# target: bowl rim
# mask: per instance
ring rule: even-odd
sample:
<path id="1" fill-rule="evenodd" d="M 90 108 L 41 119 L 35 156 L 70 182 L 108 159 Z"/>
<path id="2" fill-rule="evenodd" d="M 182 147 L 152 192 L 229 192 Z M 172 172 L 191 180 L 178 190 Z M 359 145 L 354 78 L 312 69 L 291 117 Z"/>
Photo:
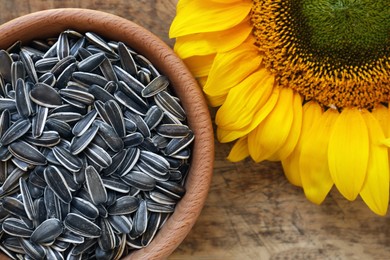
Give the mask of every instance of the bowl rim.
<path id="1" fill-rule="evenodd" d="M 0 48 L 6 49 L 18 39 L 25 43 L 34 39 L 54 36 L 67 29 L 73 29 L 81 32 L 92 31 L 110 40 L 122 41 L 150 60 L 164 75 L 168 76 L 174 88 L 175 93 L 179 97 L 186 112 L 189 126 L 193 129 L 195 136 L 193 147 L 192 161 L 186 183 L 186 193 L 176 207 L 175 211 L 170 217 L 151 243 L 146 247 L 136 251 L 125 257 L 125 259 L 163 259 L 168 257 L 180 244 L 191 230 L 201 212 L 208 194 L 212 177 L 214 161 L 214 134 L 209 110 L 202 91 L 182 60 L 177 56 L 170 47 L 155 35 L 143 27 L 131 21 L 113 14 L 95 10 L 78 8 L 60 8 L 40 11 L 28 14 L 14 19 L 0 25 Z"/>

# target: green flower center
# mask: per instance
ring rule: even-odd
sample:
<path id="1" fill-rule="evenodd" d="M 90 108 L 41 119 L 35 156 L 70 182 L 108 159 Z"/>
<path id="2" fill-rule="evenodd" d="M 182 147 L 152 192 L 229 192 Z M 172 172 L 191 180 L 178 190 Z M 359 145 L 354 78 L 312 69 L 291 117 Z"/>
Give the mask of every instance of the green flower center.
<path id="1" fill-rule="evenodd" d="M 322 57 L 326 56 L 335 61 L 355 65 L 375 59 L 389 53 L 390 33 L 390 4 L 389 0 L 300 0 L 296 1 L 289 1 L 291 5 L 291 15 L 296 32 L 300 39 L 300 44 L 306 48 L 309 52 Z"/>
<path id="2" fill-rule="evenodd" d="M 253 6 L 251 14 L 251 21 L 256 44 L 263 59 L 264 66 L 275 76 L 276 84 L 281 87 L 288 87 L 301 94 L 305 101 L 314 100 L 325 107 L 336 107 L 341 110 L 346 107 L 354 107 L 371 109 L 379 103 L 389 104 L 390 98 L 390 0 L 253 0 Z"/>

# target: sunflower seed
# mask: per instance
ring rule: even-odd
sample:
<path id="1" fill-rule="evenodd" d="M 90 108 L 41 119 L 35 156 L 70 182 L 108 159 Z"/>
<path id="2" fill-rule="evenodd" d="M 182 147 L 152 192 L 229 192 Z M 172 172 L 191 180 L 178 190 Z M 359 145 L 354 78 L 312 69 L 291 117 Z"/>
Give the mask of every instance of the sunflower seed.
<path id="1" fill-rule="evenodd" d="M 55 250 L 59 252 L 64 252 L 69 248 L 70 244 L 66 242 L 60 241 L 57 239 L 50 247 L 54 250 Z"/>
<path id="2" fill-rule="evenodd" d="M 16 122 L 7 129 L 7 130 L 0 139 L 0 143 L 4 146 L 9 144 L 21 137 L 31 128 L 31 124 L 29 120 L 27 119 L 20 119 L 20 120 Z"/>
<path id="3" fill-rule="evenodd" d="M 122 139 L 118 136 L 116 132 L 111 126 L 104 122 L 99 120 L 95 120 L 93 124 L 99 127 L 98 133 L 104 141 L 113 151 L 117 152 L 123 149 L 124 145 Z"/>
<path id="4" fill-rule="evenodd" d="M 137 126 L 136 123 L 131 120 L 127 118 L 124 118 L 124 122 L 126 131 L 126 133 L 131 133 L 136 131 L 137 130 Z"/>
<path id="5" fill-rule="evenodd" d="M 139 205 L 139 201 L 140 200 L 135 197 L 129 196 L 125 196 L 118 198 L 115 203 L 108 208 L 108 213 L 111 215 L 121 215 L 130 214 L 134 212 L 138 209 Z"/>
<path id="6" fill-rule="evenodd" d="M 68 138 L 72 136 L 72 129 L 69 124 L 63 121 L 56 119 L 50 118 L 46 120 L 45 125 L 48 129 L 58 132 L 60 136 L 64 138 Z"/>
<path id="7" fill-rule="evenodd" d="M 63 103 L 60 96 L 55 89 L 46 84 L 42 83 L 36 83 L 34 88 L 31 90 L 29 94 L 32 101 L 41 106 L 51 108 L 59 106 Z"/>
<path id="8" fill-rule="evenodd" d="M 85 44 L 86 40 L 85 37 L 80 37 L 80 40 L 79 38 L 75 44 L 74 43 L 70 50 L 70 55 L 76 57 L 78 55 L 80 48 L 82 48 Z"/>
<path id="9" fill-rule="evenodd" d="M 161 213 L 172 213 L 174 210 L 174 206 L 172 205 L 166 205 L 158 203 L 151 201 L 147 201 L 147 207 L 148 211 L 152 212 Z"/>
<path id="10" fill-rule="evenodd" d="M 127 111 L 125 111 L 124 115 L 131 120 L 136 123 L 138 130 L 144 137 L 150 137 L 151 135 L 150 129 L 142 117 L 136 114 L 132 114 L 131 112 Z"/>
<path id="11" fill-rule="evenodd" d="M 146 124 L 150 130 L 154 129 L 161 121 L 164 115 L 163 111 L 158 107 L 154 105 L 150 107 L 145 116 L 144 120 Z"/>
<path id="12" fill-rule="evenodd" d="M 75 136 L 72 140 L 70 147 L 70 152 L 74 155 L 76 155 L 83 151 L 91 142 L 91 141 L 95 138 L 97 131 L 98 133 L 99 127 L 95 125 L 90 128 L 84 133 L 80 136 L 79 137 Z"/>
<path id="13" fill-rule="evenodd" d="M 185 188 L 181 185 L 176 182 L 168 181 L 164 182 L 157 182 L 156 189 L 164 193 L 174 199 L 180 199 L 185 193 Z"/>
<path id="14" fill-rule="evenodd" d="M 118 79 L 113 69 L 113 67 L 109 59 L 105 57 L 105 58 L 101 64 L 99 66 L 101 70 L 104 77 L 110 81 L 118 82 Z"/>
<path id="15" fill-rule="evenodd" d="M 57 251 L 51 247 L 47 247 L 45 248 L 46 250 L 46 259 L 49 260 L 64 260 L 64 258 L 62 254 L 58 251 Z"/>
<path id="16" fill-rule="evenodd" d="M 112 159 L 110 155 L 102 148 L 92 143 L 84 150 L 85 155 L 92 161 L 101 167 L 104 168 L 108 167 L 112 162 Z"/>
<path id="17" fill-rule="evenodd" d="M 25 50 L 21 50 L 19 54 L 22 62 L 23 62 L 26 72 L 30 78 L 33 82 L 34 83 L 38 82 L 38 78 L 37 73 L 35 69 L 34 63 L 30 56 Z"/>
<path id="18" fill-rule="evenodd" d="M 140 161 L 150 166 L 151 169 L 155 172 L 163 175 L 164 174 L 168 171 L 170 166 L 168 161 L 162 156 L 152 152 L 146 151 L 141 151 L 140 156 Z"/>
<path id="19" fill-rule="evenodd" d="M 142 90 L 142 92 L 141 93 L 143 97 L 151 97 L 166 89 L 168 87 L 169 83 L 167 77 L 163 76 L 159 76 L 155 78 Z"/>
<path id="20" fill-rule="evenodd" d="M 162 91 L 153 97 L 157 105 L 165 111 L 172 113 L 173 115 L 181 121 L 185 120 L 186 117 L 184 109 L 181 106 L 170 94 L 165 91 Z"/>
<path id="21" fill-rule="evenodd" d="M 65 203 L 70 203 L 72 199 L 72 195 L 70 191 L 69 187 L 62 172 L 55 166 L 54 166 L 49 165 L 44 171 L 44 177 L 46 182 L 50 188 L 55 194 L 55 195 Z"/>
<path id="22" fill-rule="evenodd" d="M 154 189 L 156 185 L 156 180 L 148 175 L 143 173 L 144 172 L 136 171 L 130 171 L 128 174 L 121 176 L 122 181 L 131 186 L 144 191 L 150 191 Z"/>
<path id="23" fill-rule="evenodd" d="M 51 57 L 49 58 L 44 58 L 39 60 L 35 62 L 35 67 L 37 72 L 39 73 L 43 73 L 50 72 L 50 71 L 58 62 L 59 61 L 57 57 Z M 51 73 L 53 76 L 55 75 Z"/>
<path id="24" fill-rule="evenodd" d="M 113 228 L 119 233 L 127 234 L 130 233 L 132 226 L 133 223 L 132 223 L 131 219 L 123 215 L 110 215 L 108 218 L 108 220 Z"/>
<path id="25" fill-rule="evenodd" d="M 8 82 L 12 81 L 11 80 L 11 69 L 12 59 L 7 51 L 3 50 L 0 50 L 0 73 L 3 78 Z"/>
<path id="26" fill-rule="evenodd" d="M 64 58 L 59 60 L 55 66 L 50 70 L 51 74 L 52 72 L 57 79 L 63 71 L 70 65 L 76 62 L 76 58 L 72 56 L 68 56 Z"/>
<path id="27" fill-rule="evenodd" d="M 66 87 L 67 85 L 67 84 L 71 78 L 72 74 L 76 71 L 77 67 L 78 66 L 74 63 L 71 63 L 70 65 L 65 68 L 57 78 L 56 82 L 56 86 L 58 89 L 62 89 Z"/>
<path id="28" fill-rule="evenodd" d="M 126 46 L 121 42 L 119 42 L 117 48 L 118 48 L 118 52 L 123 69 L 131 75 L 136 75 L 137 73 L 137 67 L 135 62 L 131 54 Z"/>
<path id="29" fill-rule="evenodd" d="M 127 150 L 126 148 L 126 153 L 125 158 L 122 162 L 118 167 L 117 171 L 121 177 L 125 175 L 130 171 L 131 171 L 133 167 L 134 167 L 138 160 L 141 152 L 139 148 L 128 148 Z"/>
<path id="30" fill-rule="evenodd" d="M 22 178 L 19 179 L 19 184 L 22 196 L 22 197 L 24 208 L 28 218 L 31 220 L 32 220 L 36 217 L 36 213 L 32 197 L 31 196 L 30 191 L 25 180 Z"/>
<path id="31" fill-rule="evenodd" d="M 27 239 L 19 238 L 19 241 L 22 247 L 25 251 L 27 255 L 28 255 L 33 259 L 44 259 L 46 254 L 46 252 L 43 246 L 40 245 L 32 242 Z"/>
<path id="32" fill-rule="evenodd" d="M 24 206 L 22 202 L 15 198 L 11 197 L 8 196 L 3 199 L 3 201 L 2 205 L 4 209 L 10 213 L 20 217 L 27 218 L 29 218 L 28 217 L 25 211 Z"/>
<path id="33" fill-rule="evenodd" d="M 54 155 L 59 162 L 67 169 L 72 172 L 76 172 L 80 170 L 82 166 L 82 161 L 76 156 L 75 156 L 69 151 L 68 150 L 58 146 L 57 146 L 53 148 L 53 151 Z"/>
<path id="34" fill-rule="evenodd" d="M 103 176 L 102 181 L 105 188 L 115 191 L 119 193 L 129 193 L 130 189 L 130 187 L 122 182 L 118 179 L 108 178 L 104 178 Z"/>
<path id="35" fill-rule="evenodd" d="M 5 241 L 3 243 L 4 247 L 16 253 L 22 254 L 26 254 L 25 253 L 23 249 L 20 244 L 19 239 L 16 237 L 9 237 L 3 240 Z"/>
<path id="36" fill-rule="evenodd" d="M 11 118 L 9 110 L 6 109 L 1 112 L 0 119 L 0 138 L 2 137 L 5 132 L 9 127 L 11 124 Z"/>
<path id="37" fill-rule="evenodd" d="M 61 89 L 59 92 L 59 94 L 63 97 L 70 98 L 77 101 L 87 105 L 91 105 L 92 104 L 94 100 L 94 96 L 86 91 L 71 89 L 72 88 L 67 88 L 65 89 Z"/>
<path id="38" fill-rule="evenodd" d="M 18 141 L 11 143 L 8 148 L 11 154 L 17 158 L 18 159 L 26 163 L 34 165 L 44 165 L 48 162 L 47 161 L 45 157 L 38 149 L 24 141 Z"/>
<path id="39" fill-rule="evenodd" d="M 43 222 L 37 227 L 36 228 L 32 234 L 30 239 L 32 242 L 41 244 L 44 243 L 51 243 L 61 234 L 63 230 L 62 223 L 58 219 L 53 218 L 49 219 L 48 219 Z"/>
<path id="40" fill-rule="evenodd" d="M 39 77 L 38 82 L 46 84 L 52 87 L 55 87 L 56 82 L 57 84 L 57 80 L 54 75 L 54 74 L 50 73 L 52 72 L 48 72 Z"/>
<path id="41" fill-rule="evenodd" d="M 159 227 L 161 220 L 161 213 L 151 213 L 148 220 L 147 227 L 146 231 L 143 233 L 141 242 L 143 246 L 148 246 L 154 237 Z"/>
<path id="42" fill-rule="evenodd" d="M 144 138 L 142 134 L 138 132 L 134 132 L 136 133 L 131 133 L 127 135 L 123 138 L 123 142 L 126 147 L 136 147 L 140 145 L 144 140 Z"/>
<path id="43" fill-rule="evenodd" d="M 104 78 L 104 77 L 97 74 L 84 72 L 77 72 L 77 71 L 72 73 L 72 78 L 77 82 L 79 82 L 88 86 L 94 84 L 104 87 L 108 82 L 108 80 Z"/>
<path id="44" fill-rule="evenodd" d="M 120 138 L 125 136 L 125 126 L 122 111 L 117 103 L 113 100 L 108 100 L 104 105 L 107 115 L 111 125 L 114 129 Z"/>
<path id="45" fill-rule="evenodd" d="M 38 106 L 37 111 L 35 115 L 32 119 L 32 135 L 35 139 L 36 138 L 42 135 L 44 128 L 46 124 L 46 121 L 48 113 L 48 108 L 43 106 Z"/>
<path id="46" fill-rule="evenodd" d="M 48 116 L 48 118 L 56 119 L 61 120 L 65 122 L 74 122 L 80 120 L 80 118 L 83 116 L 79 113 L 75 112 L 56 112 L 58 113 L 53 113 Z"/>
<path id="47" fill-rule="evenodd" d="M 88 166 L 85 170 L 85 176 L 88 192 L 94 204 L 98 204 L 105 203 L 107 200 L 107 194 L 106 189 L 105 189 L 101 178 L 99 174 L 93 166 Z"/>
<path id="48" fill-rule="evenodd" d="M 75 244 L 80 244 L 84 243 L 85 240 L 84 237 L 79 236 L 68 230 L 64 229 L 62 233 L 57 237 L 57 241 L 65 242 Z"/>
<path id="49" fill-rule="evenodd" d="M 91 220 L 95 220 L 99 215 L 99 212 L 95 205 L 87 200 L 78 197 L 74 197 L 71 202 L 71 205 L 72 209 L 76 209 L 78 213 L 87 218 Z"/>
<path id="50" fill-rule="evenodd" d="M 157 180 L 158 181 L 167 181 L 169 178 L 169 171 L 165 172 L 160 172 L 152 165 L 148 164 L 148 163 L 143 161 L 139 161 L 136 166 L 140 169 L 139 170 L 153 178 Z"/>
<path id="51" fill-rule="evenodd" d="M 127 89 L 128 88 L 138 94 L 136 95 L 141 95 L 142 90 L 145 88 L 143 84 L 136 79 L 136 78 L 120 67 L 116 65 L 114 65 L 113 68 L 119 80 L 124 82 L 123 87 Z M 126 92 L 126 90 L 122 90 L 125 92 Z"/>
<path id="52" fill-rule="evenodd" d="M 103 102 L 106 102 L 110 100 L 114 100 L 115 99 L 113 95 L 109 92 L 103 88 L 97 85 L 94 84 L 90 86 L 88 90 L 94 97 L 97 100 L 99 100 Z M 108 82 L 106 85 L 109 84 Z"/>
<path id="53" fill-rule="evenodd" d="M 95 44 L 98 47 L 105 51 L 109 52 L 114 53 L 113 51 L 107 43 L 98 35 L 92 32 L 86 32 L 85 35 L 86 39 L 91 42 Z"/>
<path id="54" fill-rule="evenodd" d="M 28 95 L 24 80 L 20 78 L 19 78 L 16 83 L 15 92 L 15 99 L 17 110 L 20 116 L 24 117 L 25 118 L 29 117 L 32 113 L 32 109 L 29 96 Z"/>
<path id="55" fill-rule="evenodd" d="M 69 255 L 73 255 L 76 256 L 81 255 L 86 251 L 96 244 L 97 242 L 97 240 L 93 239 L 85 239 L 85 242 L 80 244 L 79 244 L 72 249 Z"/>
<path id="56" fill-rule="evenodd" d="M 178 139 L 173 139 L 170 141 L 165 149 L 165 153 L 170 156 L 176 154 L 182 150 L 190 145 L 194 139 L 194 136 L 192 132 L 191 131 L 188 135 L 182 138 Z"/>
<path id="57" fill-rule="evenodd" d="M 98 241 L 99 247 L 105 251 L 110 250 L 115 248 L 116 244 L 116 237 L 111 225 L 107 219 L 101 218 L 100 221 L 100 227 L 102 231 L 102 235 L 99 237 Z"/>
<path id="58" fill-rule="evenodd" d="M 170 138 L 179 138 L 184 137 L 190 134 L 192 132 L 191 131 L 188 126 L 180 124 L 160 124 L 156 129 L 157 133 L 161 135 L 162 136 Z"/>
<path id="59" fill-rule="evenodd" d="M 117 101 L 119 102 L 135 113 L 142 115 L 142 116 L 146 114 L 148 108 L 146 103 L 142 102 L 136 102 L 139 101 L 138 97 L 134 96 L 133 97 L 133 98 L 130 97 L 123 92 L 122 91 L 118 91 L 114 93 L 114 95 Z"/>
<path id="60" fill-rule="evenodd" d="M 100 236 L 102 232 L 101 228 L 91 221 L 86 218 L 74 213 L 69 213 L 66 217 L 64 221 L 64 225 L 66 228 L 74 233 L 87 238 L 96 238 Z"/>
<path id="61" fill-rule="evenodd" d="M 47 214 L 45 203 L 43 197 L 43 193 L 40 197 L 34 200 L 34 206 L 36 211 L 36 215 L 34 219 L 33 219 L 35 227 L 39 225 L 44 221 L 46 220 Z"/>
<path id="62" fill-rule="evenodd" d="M 15 100 L 7 98 L 0 98 L 0 111 L 9 110 L 9 112 L 13 112 L 17 110 L 16 104 Z"/>
<path id="63" fill-rule="evenodd" d="M 139 207 L 135 214 L 131 231 L 130 232 L 130 237 L 134 239 L 140 236 L 146 231 L 147 227 L 148 218 L 148 214 L 146 202 L 147 201 L 143 200 L 139 203 Z"/>
<path id="64" fill-rule="evenodd" d="M 59 218 L 59 216 L 57 214 L 56 207 L 55 203 L 56 197 L 55 193 L 53 192 L 49 186 L 47 186 L 44 190 L 44 194 L 43 199 L 44 197 L 44 203 L 46 210 L 47 218 Z"/>
<path id="65" fill-rule="evenodd" d="M 84 59 L 80 62 L 78 64 L 78 69 L 79 71 L 90 72 L 94 71 L 97 67 L 98 68 L 105 58 L 105 57 L 104 53 L 99 53 L 92 55 Z"/>
<path id="66" fill-rule="evenodd" d="M 54 131 L 44 131 L 39 137 L 29 136 L 25 136 L 24 140 L 31 144 L 39 146 L 50 147 L 57 145 L 61 140 L 61 138 L 58 132 Z"/>
<path id="67" fill-rule="evenodd" d="M 17 237 L 24 237 L 28 238 L 32 235 L 33 231 L 33 230 L 28 227 L 22 220 L 15 218 L 7 218 L 2 224 L 2 228 L 4 232 L 10 235 Z"/>
<path id="68" fill-rule="evenodd" d="M 109 250 L 104 250 L 99 246 L 95 248 L 94 254 L 95 252 L 95 258 L 98 260 L 112 259 L 114 255 L 115 251 L 111 249 Z"/>
<path id="69" fill-rule="evenodd" d="M 74 126 L 72 130 L 72 133 L 76 136 L 80 136 L 84 134 L 88 129 L 91 125 L 95 119 L 97 115 L 97 111 L 94 109 L 93 109 L 80 119 Z"/>
<path id="70" fill-rule="evenodd" d="M 105 176 L 109 176 L 116 172 L 118 168 L 122 163 L 126 157 L 126 150 L 122 150 L 120 151 L 112 157 L 112 162 L 107 168 L 103 169 L 101 173 Z"/>
<path id="71" fill-rule="evenodd" d="M 58 38 L 57 51 L 57 55 L 59 59 L 63 59 L 68 56 L 69 56 L 70 49 L 69 48 L 69 43 L 68 39 L 67 34 L 63 32 L 63 33 L 60 34 Z"/>

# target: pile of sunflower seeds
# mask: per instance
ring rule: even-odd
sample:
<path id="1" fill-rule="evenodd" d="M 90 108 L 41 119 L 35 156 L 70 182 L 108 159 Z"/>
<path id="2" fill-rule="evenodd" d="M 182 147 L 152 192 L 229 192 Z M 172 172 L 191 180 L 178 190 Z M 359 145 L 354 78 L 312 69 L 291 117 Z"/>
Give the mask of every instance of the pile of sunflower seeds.
<path id="1" fill-rule="evenodd" d="M 106 41 L 92 31 L 83 34 L 67 29 L 56 38 L 32 41 L 27 47 L 18 42 L 8 49 L 0 51 L 0 185 L 0 250 L 13 259 L 118 259 L 134 250 L 147 246 L 175 208 L 176 204 L 185 193 L 184 184 L 188 168 L 194 134 L 186 124 L 186 115 L 177 97 L 172 94 L 167 77 L 160 74 L 150 61 L 121 42 Z"/>

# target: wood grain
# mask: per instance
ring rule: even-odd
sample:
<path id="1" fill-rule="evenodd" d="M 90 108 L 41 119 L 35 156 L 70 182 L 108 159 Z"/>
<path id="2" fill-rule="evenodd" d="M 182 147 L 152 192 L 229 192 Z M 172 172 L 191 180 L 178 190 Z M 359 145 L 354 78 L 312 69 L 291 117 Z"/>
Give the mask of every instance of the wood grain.
<path id="1" fill-rule="evenodd" d="M 379 217 L 370 212 L 361 200 L 350 203 L 344 199 L 334 190 L 321 206 L 314 205 L 306 200 L 301 189 L 293 186 L 286 181 L 279 163 L 268 162 L 256 164 L 249 160 L 234 164 L 227 162 L 226 157 L 231 145 L 216 143 L 216 156 L 212 186 L 205 207 L 195 226 L 181 245 L 169 258 L 173 260 L 190 259 L 341 259 L 390 259 L 390 216 Z M 3 23 L 15 17 L 31 12 L 49 8 L 68 7 L 80 7 L 106 11 L 134 21 L 150 30 L 172 46 L 173 41 L 168 39 L 169 25 L 175 13 L 176 0 L 139 0 L 135 1 L 119 0 L 99 0 L 91 1 L 71 0 L 14 1 L 10 0 L 0 0 L 0 22 Z"/>

